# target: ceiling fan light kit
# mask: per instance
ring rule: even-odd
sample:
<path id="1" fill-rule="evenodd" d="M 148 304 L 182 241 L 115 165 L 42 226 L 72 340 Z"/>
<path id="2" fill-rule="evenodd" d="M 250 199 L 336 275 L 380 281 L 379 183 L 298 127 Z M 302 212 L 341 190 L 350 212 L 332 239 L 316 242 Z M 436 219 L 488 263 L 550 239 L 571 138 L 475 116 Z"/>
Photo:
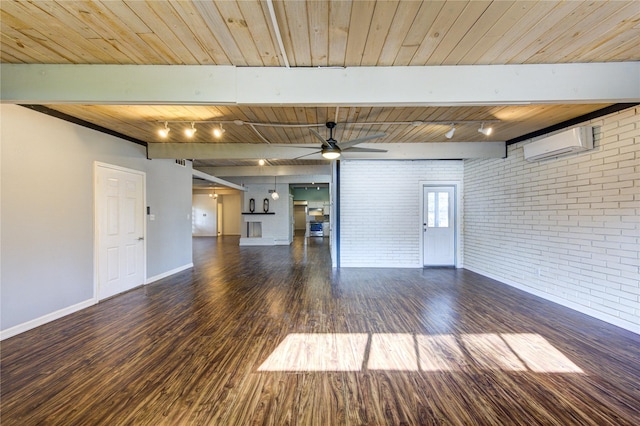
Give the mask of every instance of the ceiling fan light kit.
<path id="1" fill-rule="evenodd" d="M 333 160 L 339 158 L 341 154 L 339 148 L 335 147 L 323 147 L 321 153 L 323 157 L 329 160 Z"/>

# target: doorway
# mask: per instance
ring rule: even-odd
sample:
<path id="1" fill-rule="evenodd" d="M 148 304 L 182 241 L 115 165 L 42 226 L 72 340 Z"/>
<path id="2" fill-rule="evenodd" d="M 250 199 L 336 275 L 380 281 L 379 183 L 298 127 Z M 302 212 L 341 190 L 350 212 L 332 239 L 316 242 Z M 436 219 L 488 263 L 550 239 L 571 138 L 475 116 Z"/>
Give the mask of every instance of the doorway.
<path id="1" fill-rule="evenodd" d="M 456 185 L 450 185 L 436 186 L 424 185 L 423 191 L 423 266 L 438 266 L 455 267 L 456 261 Z"/>
<path id="2" fill-rule="evenodd" d="M 95 163 L 94 171 L 95 179 L 95 207 L 96 285 L 96 299 L 101 300 L 126 291 L 144 284 L 146 271 L 145 218 L 144 212 L 145 198 L 145 173 L 102 163 Z"/>

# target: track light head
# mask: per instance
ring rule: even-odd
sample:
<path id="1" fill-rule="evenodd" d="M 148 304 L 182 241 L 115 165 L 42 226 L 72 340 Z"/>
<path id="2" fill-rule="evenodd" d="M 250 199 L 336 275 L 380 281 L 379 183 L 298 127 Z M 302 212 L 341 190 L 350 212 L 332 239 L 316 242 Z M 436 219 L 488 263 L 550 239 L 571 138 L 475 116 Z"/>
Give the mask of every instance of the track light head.
<path id="1" fill-rule="evenodd" d="M 164 128 L 162 128 L 159 130 L 158 131 L 159 136 L 162 138 L 167 138 L 170 131 L 170 129 L 168 126 L 168 122 L 165 122 L 164 124 Z"/>
<path id="2" fill-rule="evenodd" d="M 195 134 L 197 130 L 195 127 L 195 122 L 191 122 L 191 126 L 192 127 L 185 129 L 185 134 L 188 138 L 192 138 Z"/>
<path id="3" fill-rule="evenodd" d="M 455 128 L 454 124 L 451 124 L 451 126 L 450 130 L 445 133 L 445 137 L 448 139 L 450 139 L 452 138 L 454 134 L 456 129 Z"/>
<path id="4" fill-rule="evenodd" d="M 492 132 L 492 128 L 490 127 L 484 128 L 484 124 L 483 122 L 478 130 L 478 132 L 479 132 L 486 136 L 489 136 Z"/>
<path id="5" fill-rule="evenodd" d="M 213 129 L 213 133 L 214 137 L 219 138 L 225 133 L 225 129 L 223 127 L 221 123 L 219 126 L 220 127 L 216 127 Z"/>

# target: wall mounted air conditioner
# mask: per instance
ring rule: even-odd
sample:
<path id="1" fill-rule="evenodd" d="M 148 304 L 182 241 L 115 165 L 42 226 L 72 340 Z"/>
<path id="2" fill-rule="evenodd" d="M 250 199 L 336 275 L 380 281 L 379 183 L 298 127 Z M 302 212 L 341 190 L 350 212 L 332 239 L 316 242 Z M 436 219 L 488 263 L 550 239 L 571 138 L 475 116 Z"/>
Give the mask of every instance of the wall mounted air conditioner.
<path id="1" fill-rule="evenodd" d="M 524 146 L 524 156 L 526 160 L 531 162 L 546 159 L 593 149 L 594 145 L 593 140 L 593 126 L 581 126 L 533 141 Z"/>

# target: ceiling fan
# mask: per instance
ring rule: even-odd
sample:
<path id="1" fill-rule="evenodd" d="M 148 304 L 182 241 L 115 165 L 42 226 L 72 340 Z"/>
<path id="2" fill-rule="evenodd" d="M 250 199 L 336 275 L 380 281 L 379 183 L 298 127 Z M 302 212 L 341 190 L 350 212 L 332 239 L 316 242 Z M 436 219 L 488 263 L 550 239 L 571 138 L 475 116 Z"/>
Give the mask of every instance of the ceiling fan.
<path id="1" fill-rule="evenodd" d="M 340 157 L 342 151 L 359 152 L 378 152 L 382 153 L 388 151 L 380 149 L 364 148 L 355 147 L 355 145 L 362 143 L 366 141 L 386 136 L 386 133 L 380 133 L 355 139 L 349 141 L 339 142 L 333 138 L 333 130 L 336 126 L 336 122 L 327 122 L 326 126 L 329 130 L 329 138 L 325 140 L 318 132 L 313 129 L 309 129 L 315 137 L 319 139 L 322 143 L 320 152 L 324 158 L 332 160 Z"/>

